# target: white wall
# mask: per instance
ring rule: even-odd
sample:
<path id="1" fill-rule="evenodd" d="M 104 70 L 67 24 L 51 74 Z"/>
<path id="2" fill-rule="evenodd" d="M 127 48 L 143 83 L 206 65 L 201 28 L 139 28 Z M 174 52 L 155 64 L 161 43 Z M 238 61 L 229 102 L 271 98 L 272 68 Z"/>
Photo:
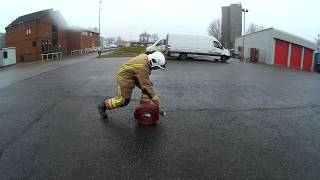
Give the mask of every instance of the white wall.
<path id="1" fill-rule="evenodd" d="M 14 48 L 3 48 L 5 49 L 0 49 L 0 66 L 5 66 L 9 65 L 16 64 L 16 49 Z M 7 52 L 7 56 L 8 55 L 6 59 L 4 57 L 4 52 Z"/>
<path id="2" fill-rule="evenodd" d="M 245 44 L 244 55 L 245 59 L 249 59 L 250 57 L 250 48 L 255 48 L 259 49 L 259 55 L 258 59 L 259 63 L 273 64 L 273 57 L 274 41 L 273 36 L 272 29 L 267 29 L 262 31 L 250 34 L 245 36 Z M 243 37 L 238 37 L 235 42 L 235 53 L 240 54 L 241 54 L 238 50 L 238 46 L 242 47 L 243 45 Z"/>
<path id="3" fill-rule="evenodd" d="M 270 64 L 274 64 L 275 41 L 275 39 L 278 39 L 286 41 L 290 43 L 293 43 L 314 50 L 316 49 L 316 44 L 312 42 L 297 36 L 277 29 L 271 28 L 265 30 L 250 34 L 245 36 L 245 59 L 249 59 L 250 58 L 250 54 L 249 49 L 252 48 L 258 48 L 259 50 L 259 62 L 262 63 Z M 238 54 L 242 54 L 238 52 L 238 46 L 243 46 L 242 43 L 242 37 L 238 37 L 235 42 L 235 53 Z"/>

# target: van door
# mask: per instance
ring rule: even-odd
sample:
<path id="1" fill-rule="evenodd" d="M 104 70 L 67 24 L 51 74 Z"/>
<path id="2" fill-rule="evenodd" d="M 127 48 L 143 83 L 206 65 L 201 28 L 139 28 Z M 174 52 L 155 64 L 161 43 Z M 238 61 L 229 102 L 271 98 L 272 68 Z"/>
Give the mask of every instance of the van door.
<path id="1" fill-rule="evenodd" d="M 161 39 L 155 46 L 155 50 L 158 51 L 163 52 L 164 54 L 166 45 L 166 39 Z"/>
<path id="2" fill-rule="evenodd" d="M 222 55 L 223 53 L 223 47 L 219 42 L 215 41 L 213 41 L 214 49 L 214 54 L 218 55 Z"/>

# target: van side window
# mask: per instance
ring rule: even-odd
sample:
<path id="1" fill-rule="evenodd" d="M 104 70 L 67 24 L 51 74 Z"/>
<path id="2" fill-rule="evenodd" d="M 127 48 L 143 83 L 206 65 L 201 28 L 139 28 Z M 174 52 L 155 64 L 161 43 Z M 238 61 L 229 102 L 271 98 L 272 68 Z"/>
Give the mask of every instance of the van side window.
<path id="1" fill-rule="evenodd" d="M 214 41 L 214 47 L 219 48 L 221 48 L 220 44 L 218 42 Z"/>
<path id="2" fill-rule="evenodd" d="M 156 46 L 161 46 L 166 45 L 166 41 L 167 40 L 163 39 L 159 41 Z"/>

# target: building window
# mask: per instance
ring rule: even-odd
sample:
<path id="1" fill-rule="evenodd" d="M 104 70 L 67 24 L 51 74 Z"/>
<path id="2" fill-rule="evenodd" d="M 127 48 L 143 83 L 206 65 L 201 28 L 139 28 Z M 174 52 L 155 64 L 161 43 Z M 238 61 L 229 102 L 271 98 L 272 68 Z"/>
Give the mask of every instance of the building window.
<path id="1" fill-rule="evenodd" d="M 92 37 L 92 33 L 90 33 L 90 37 Z"/>
<path id="2" fill-rule="evenodd" d="M 26 35 L 31 35 L 31 29 L 29 28 L 27 29 L 26 30 Z"/>
<path id="3" fill-rule="evenodd" d="M 82 32 L 80 33 L 84 36 L 88 36 L 88 32 Z"/>
<path id="4" fill-rule="evenodd" d="M 3 54 L 3 58 L 6 59 L 8 58 L 8 54 L 7 51 L 4 51 Z"/>
<path id="5" fill-rule="evenodd" d="M 238 52 L 242 52 L 242 49 L 244 49 L 240 46 L 238 46 Z"/>
<path id="6" fill-rule="evenodd" d="M 36 41 L 32 41 L 32 47 L 36 47 Z"/>

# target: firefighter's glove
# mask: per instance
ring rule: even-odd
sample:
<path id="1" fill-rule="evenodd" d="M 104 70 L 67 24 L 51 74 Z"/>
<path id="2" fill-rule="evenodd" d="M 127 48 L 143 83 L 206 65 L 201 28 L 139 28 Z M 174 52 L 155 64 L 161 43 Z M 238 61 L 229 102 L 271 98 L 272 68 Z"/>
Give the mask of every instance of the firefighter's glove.
<path id="1" fill-rule="evenodd" d="M 160 104 L 160 97 L 156 95 L 156 96 L 153 97 L 152 100 L 159 108 Z"/>

